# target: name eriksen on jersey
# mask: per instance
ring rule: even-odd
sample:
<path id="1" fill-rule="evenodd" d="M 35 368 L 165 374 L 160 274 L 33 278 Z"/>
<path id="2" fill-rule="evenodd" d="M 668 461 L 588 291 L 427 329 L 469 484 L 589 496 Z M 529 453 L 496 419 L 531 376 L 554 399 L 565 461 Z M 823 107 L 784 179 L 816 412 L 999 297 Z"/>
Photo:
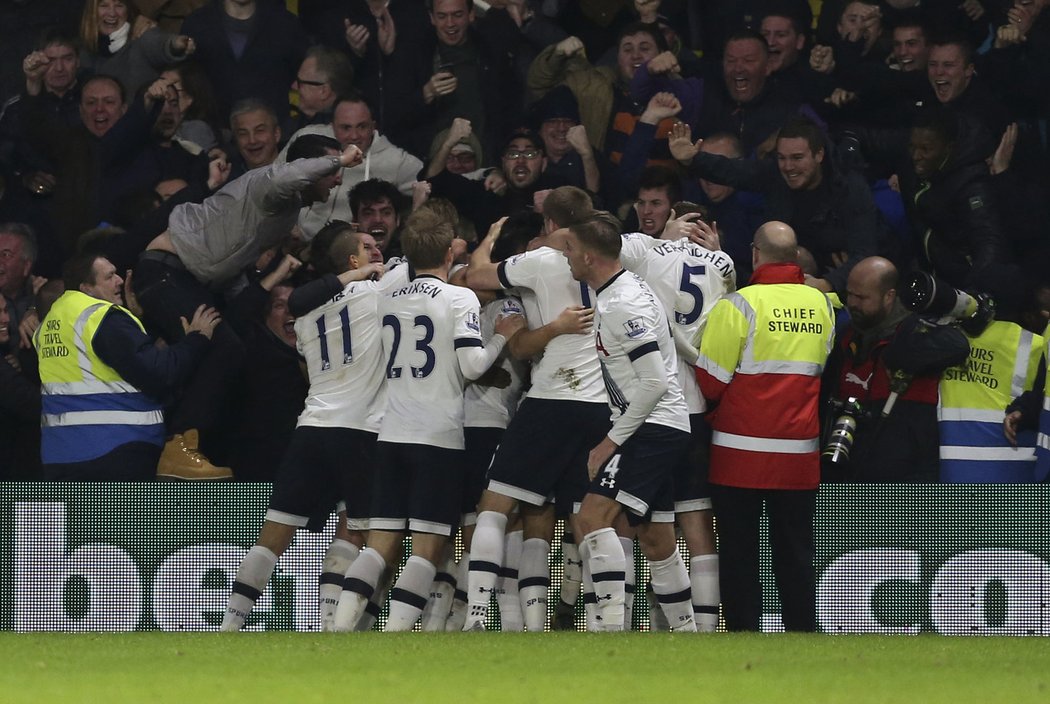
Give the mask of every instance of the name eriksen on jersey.
<path id="1" fill-rule="evenodd" d="M 418 293 L 429 295 L 432 299 L 437 297 L 441 292 L 441 288 L 432 283 L 424 281 L 416 281 L 392 293 L 391 298 Z"/>

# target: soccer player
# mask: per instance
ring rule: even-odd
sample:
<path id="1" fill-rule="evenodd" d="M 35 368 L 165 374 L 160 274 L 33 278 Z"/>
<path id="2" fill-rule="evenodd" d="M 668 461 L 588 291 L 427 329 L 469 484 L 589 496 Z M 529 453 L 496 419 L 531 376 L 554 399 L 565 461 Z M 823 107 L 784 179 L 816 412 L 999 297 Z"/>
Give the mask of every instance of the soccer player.
<path id="1" fill-rule="evenodd" d="M 506 343 L 506 339 L 524 324 L 520 317 L 506 317 L 495 323 L 495 333 L 486 345 L 481 338 L 479 301 L 473 291 L 446 283 L 454 255 L 452 226 L 430 213 L 408 224 L 403 233 L 402 248 L 416 275 L 406 284 L 389 292 L 379 302 L 387 385 L 387 403 L 380 428 L 377 450 L 379 470 L 374 478 L 367 546 L 349 568 L 335 616 L 335 630 L 348 630 L 356 625 L 388 564 L 398 555 L 406 530 L 412 534 L 412 552 L 390 594 L 390 609 L 385 631 L 410 630 L 424 608 L 444 547 L 458 522 L 463 480 L 464 419 L 463 396 L 465 381 L 478 378 L 493 365 Z"/>
<path id="2" fill-rule="evenodd" d="M 292 294 L 292 309 L 302 305 L 301 299 L 327 287 L 327 301 L 321 293 L 323 303 L 296 320 L 297 346 L 305 358 L 311 387 L 276 480 L 260 536 L 239 567 L 220 630 L 233 632 L 243 627 L 253 607 L 268 582 L 278 559 L 291 543 L 297 527 L 320 532 L 336 503 L 347 499 L 354 510 L 353 499 L 372 470 L 375 442 L 382 410 L 383 362 L 377 306 L 380 284 L 366 279 L 383 272 L 382 262 L 371 261 L 375 244 L 369 235 L 355 232 L 344 223 L 346 231 L 332 239 L 327 255 L 338 272 Z M 328 629 L 334 599 L 325 588 L 328 574 L 338 574 L 339 581 L 359 551 L 342 520 L 322 565 L 321 607 L 322 629 Z M 351 509 L 351 519 L 360 513 Z M 361 399 L 377 399 L 363 404 Z"/>
<path id="3" fill-rule="evenodd" d="M 503 435 L 519 404 L 528 370 L 525 362 L 510 355 L 506 356 L 484 376 L 492 379 L 480 379 L 466 388 L 465 395 L 465 444 L 467 477 L 462 505 L 462 539 L 466 549 L 457 566 L 455 582 L 455 597 L 451 611 L 446 608 L 447 622 L 442 624 L 448 630 L 462 630 L 466 615 L 466 590 L 470 557 L 469 549 L 477 517 L 476 508 L 486 485 L 488 467 Z M 497 592 L 501 621 L 501 630 L 523 630 L 522 615 L 517 586 L 523 536 L 520 528 L 507 534 L 505 549 L 507 555 L 517 554 L 517 560 L 508 559 L 497 585 Z M 509 217 L 502 225 L 491 255 L 496 261 L 502 261 L 525 251 L 529 243 L 542 232 L 543 218 L 539 213 L 521 212 Z M 525 315 L 521 301 L 517 296 L 508 296 L 485 303 L 481 310 L 482 336 L 487 340 L 493 333 L 496 320 L 511 314 Z M 514 343 L 508 340 L 508 348 L 513 349 Z M 424 631 L 428 627 L 424 613 Z"/>
<path id="4" fill-rule="evenodd" d="M 706 404 L 697 384 L 693 367 L 708 314 L 718 300 L 735 290 L 735 270 L 732 258 L 720 249 L 717 230 L 692 213 L 669 221 L 660 239 L 638 234 L 624 235 L 619 259 L 627 269 L 641 277 L 652 289 L 670 321 L 679 359 L 677 376 L 690 413 L 691 439 L 689 452 L 682 457 L 675 474 L 675 516 L 689 551 L 692 600 L 698 631 L 715 631 L 718 620 L 718 558 L 715 547 L 711 498 L 706 478 L 710 430 L 703 418 Z M 659 608 L 652 615 L 659 617 Z"/>
<path id="5" fill-rule="evenodd" d="M 590 199 L 580 188 L 562 187 L 551 192 L 544 202 L 545 234 L 534 241 L 534 249 L 496 265 L 491 262 L 492 235 L 473 253 L 466 280 L 471 287 L 486 290 L 516 287 L 521 294 L 530 330 L 518 334 L 514 356 L 542 355 L 533 366 L 530 389 L 503 438 L 489 471 L 489 483 L 478 505 L 478 518 L 470 550 L 471 558 L 467 593 L 469 608 L 464 630 L 483 630 L 488 606 L 503 560 L 504 537 L 508 517 L 517 507 L 523 519 L 524 538 L 519 580 L 526 630 L 542 632 L 546 619 L 546 594 L 549 583 L 549 553 L 554 527 L 552 498 L 566 517 L 586 491 L 587 480 L 585 472 L 587 451 L 607 432 L 609 422 L 599 364 L 588 335 L 566 334 L 560 323 L 574 320 L 586 329 L 590 321 L 591 294 L 586 285 L 573 279 L 557 240 L 549 233 L 593 211 Z"/>
<path id="6" fill-rule="evenodd" d="M 673 523 L 673 473 L 688 447 L 690 426 L 687 406 L 678 379 L 678 358 L 665 311 L 648 284 L 622 268 L 620 222 L 608 213 L 597 212 L 590 218 L 569 226 L 563 250 L 574 278 L 589 285 L 596 293 L 594 341 L 613 418 L 611 430 L 589 453 L 587 468 L 591 483 L 576 521 L 584 536 L 579 548 L 594 585 L 600 630 L 621 631 L 624 627 L 626 556 L 612 524 L 625 511 L 630 524 L 637 526 L 640 546 L 649 561 L 653 587 L 673 631 L 696 631 L 689 594 L 689 576 L 676 544 Z"/>

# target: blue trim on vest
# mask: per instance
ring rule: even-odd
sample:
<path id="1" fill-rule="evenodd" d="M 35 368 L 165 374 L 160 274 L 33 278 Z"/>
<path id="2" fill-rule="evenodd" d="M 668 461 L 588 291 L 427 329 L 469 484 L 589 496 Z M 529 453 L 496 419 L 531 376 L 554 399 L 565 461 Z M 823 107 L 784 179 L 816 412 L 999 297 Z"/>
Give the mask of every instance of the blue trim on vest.
<path id="1" fill-rule="evenodd" d="M 42 413 L 49 415 L 72 412 L 93 411 L 127 411 L 146 412 L 162 410 L 162 406 L 143 393 L 109 393 L 74 395 L 42 394 Z"/>
<path id="2" fill-rule="evenodd" d="M 939 421 L 940 442 L 942 446 L 991 447 L 1003 448 L 1010 447 L 1002 432 L 1002 424 L 976 421 Z M 1033 448 L 1035 444 L 1034 434 L 1030 434 L 1031 442 L 1026 445 Z M 1020 441 L 1018 446 L 1025 446 Z"/>
<path id="3" fill-rule="evenodd" d="M 942 482 L 957 483 L 1030 483 L 1035 481 L 1036 463 L 1021 461 L 1003 461 L 987 459 L 950 459 L 940 458 L 940 478 Z M 942 446 L 1011 449 L 1002 432 L 1002 425 L 998 423 L 971 421 L 939 421 L 940 442 Z M 1035 433 L 1031 431 L 1018 432 L 1018 448 L 1034 448 L 1036 441 Z"/>
<path id="4" fill-rule="evenodd" d="M 41 459 L 44 464 L 69 463 L 83 462 L 95 459 L 104 455 L 123 445 L 134 442 L 142 442 L 163 446 L 165 439 L 165 429 L 163 424 L 136 426 L 113 424 L 55 427 L 45 427 L 41 429 Z"/>

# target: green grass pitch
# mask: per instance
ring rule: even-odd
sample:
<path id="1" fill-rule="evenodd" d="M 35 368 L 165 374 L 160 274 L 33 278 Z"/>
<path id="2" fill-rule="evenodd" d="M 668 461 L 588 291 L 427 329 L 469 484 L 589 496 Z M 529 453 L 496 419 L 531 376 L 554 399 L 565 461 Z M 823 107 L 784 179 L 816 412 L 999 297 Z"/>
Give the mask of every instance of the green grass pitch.
<path id="1" fill-rule="evenodd" d="M 548 633 L 544 634 L 314 634 L 286 633 L 192 634 L 159 633 L 99 634 L 20 634 L 0 632 L 0 703 L 9 704 L 49 702 L 133 703 L 264 702 L 301 703 L 347 701 L 353 704 L 396 703 L 486 703 L 501 704 L 553 702 L 617 704 L 713 702 L 751 703 L 978 702 L 1050 702 L 1050 641 L 1043 638 L 979 638 L 726 634 L 701 635 Z"/>

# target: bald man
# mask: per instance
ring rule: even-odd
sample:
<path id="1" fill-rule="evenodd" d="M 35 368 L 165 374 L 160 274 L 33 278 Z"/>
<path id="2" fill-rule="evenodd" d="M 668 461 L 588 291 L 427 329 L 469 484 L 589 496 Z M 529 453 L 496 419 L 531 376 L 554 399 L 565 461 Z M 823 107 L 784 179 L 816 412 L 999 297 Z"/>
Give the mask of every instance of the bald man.
<path id="1" fill-rule="evenodd" d="M 889 417 L 877 420 L 889 395 L 891 373 L 886 364 L 887 352 L 897 345 L 907 345 L 909 340 L 901 325 L 909 315 L 897 299 L 898 271 L 890 261 L 880 257 L 868 257 L 857 263 L 847 279 L 846 306 L 850 316 L 850 324 L 840 335 L 830 361 L 829 379 L 835 379 L 834 397 L 843 401 L 855 397 L 862 407 L 871 412 L 872 418 L 859 418 L 849 462 L 843 466 L 828 469 L 827 478 L 835 480 L 866 482 L 937 482 L 939 466 L 939 445 L 937 423 L 937 410 L 939 374 L 915 376 L 896 402 Z"/>
<path id="2" fill-rule="evenodd" d="M 805 276 L 797 263 L 798 247 L 794 231 L 785 222 L 767 222 L 756 231 L 752 244 L 753 284 L 720 300 L 711 311 L 696 364 L 699 387 L 714 410 L 708 416 L 713 431 L 710 461 L 710 479 L 721 552 L 720 588 L 727 630 L 759 630 L 762 619 L 762 598 L 759 574 L 759 524 L 764 505 L 769 518 L 770 543 L 785 628 L 790 631 L 812 631 L 816 629 L 813 518 L 820 473 L 818 401 L 821 375 L 834 339 L 834 319 L 830 303 L 822 292 L 805 284 Z"/>

